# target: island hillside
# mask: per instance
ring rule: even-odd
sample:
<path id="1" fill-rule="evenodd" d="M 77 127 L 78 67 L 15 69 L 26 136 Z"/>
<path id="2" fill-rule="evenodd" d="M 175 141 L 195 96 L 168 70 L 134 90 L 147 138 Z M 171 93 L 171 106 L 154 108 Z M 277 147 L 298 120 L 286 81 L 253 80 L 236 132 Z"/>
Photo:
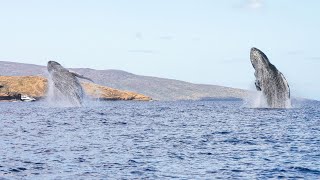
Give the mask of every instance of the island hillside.
<path id="1" fill-rule="evenodd" d="M 183 81 L 147 76 L 142 76 L 119 70 L 98 70 L 86 68 L 73 68 L 69 69 L 92 79 L 95 83 L 112 88 L 140 93 L 150 97 L 155 100 L 162 100 L 169 101 L 182 100 L 223 99 L 237 98 L 238 99 L 244 99 L 253 92 L 241 89 L 240 89 L 214 85 L 196 84 Z M 0 61 L 0 75 L 7 76 L 24 76 L 37 75 L 45 77 L 48 77 L 46 66 L 42 66 L 30 64 L 19 63 L 4 61 Z M 208 77 L 206 78 L 214 79 L 220 77 Z"/>
<path id="2" fill-rule="evenodd" d="M 44 98 L 46 96 L 48 88 L 48 81 L 46 78 L 39 76 L 0 76 L 0 100 L 8 100 L 12 98 L 18 97 L 20 95 L 26 95 L 38 99 Z M 152 99 L 147 96 L 140 94 L 132 92 L 127 91 L 123 91 L 107 87 L 95 84 L 94 83 L 82 82 L 82 85 L 87 95 L 91 98 L 105 100 L 131 100 L 148 101 Z"/>

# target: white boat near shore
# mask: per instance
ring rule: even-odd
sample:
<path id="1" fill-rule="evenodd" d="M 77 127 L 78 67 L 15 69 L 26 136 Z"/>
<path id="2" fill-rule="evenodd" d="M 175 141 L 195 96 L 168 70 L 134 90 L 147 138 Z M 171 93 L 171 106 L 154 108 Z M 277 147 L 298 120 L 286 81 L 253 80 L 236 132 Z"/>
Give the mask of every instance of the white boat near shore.
<path id="1" fill-rule="evenodd" d="M 22 101 L 29 102 L 35 101 L 36 99 L 28 96 L 26 95 L 22 95 L 21 98 Z"/>

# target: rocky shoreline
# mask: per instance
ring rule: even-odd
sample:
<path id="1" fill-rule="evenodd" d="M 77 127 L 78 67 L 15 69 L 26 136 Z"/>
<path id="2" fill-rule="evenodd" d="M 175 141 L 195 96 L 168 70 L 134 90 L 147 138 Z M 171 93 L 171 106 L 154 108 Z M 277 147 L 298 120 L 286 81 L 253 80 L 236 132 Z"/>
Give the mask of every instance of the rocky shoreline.
<path id="1" fill-rule="evenodd" d="M 47 78 L 40 76 L 0 76 L 0 101 L 12 101 L 21 100 L 21 96 L 27 96 L 34 99 L 39 100 L 44 98 L 47 96 L 48 88 L 48 82 Z M 102 100 L 129 100 L 144 101 L 148 101 L 152 100 L 152 98 L 144 95 L 128 91 L 124 91 L 111 88 L 92 83 L 82 82 L 82 85 L 87 96 L 90 98 Z"/>

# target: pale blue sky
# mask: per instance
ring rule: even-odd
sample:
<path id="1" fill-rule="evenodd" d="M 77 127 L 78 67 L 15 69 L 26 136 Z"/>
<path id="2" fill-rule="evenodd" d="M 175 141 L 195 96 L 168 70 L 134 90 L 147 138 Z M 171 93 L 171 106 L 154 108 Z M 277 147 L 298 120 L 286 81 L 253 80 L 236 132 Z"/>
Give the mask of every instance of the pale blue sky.
<path id="1" fill-rule="evenodd" d="M 316 0 L 303 1 L 299 0 L 134 0 L 27 0 L 0 0 L 0 60 L 12 61 L 45 65 L 48 60 L 55 60 L 67 67 L 86 67 L 98 69 L 119 69 L 138 74 L 177 79 L 197 83 L 215 84 L 248 89 L 254 89 L 254 72 L 249 59 L 250 48 L 254 46 L 265 52 L 271 61 L 286 77 L 291 87 L 292 95 L 297 96 L 320 99 L 320 85 L 319 81 L 320 73 L 320 34 L 320 1 Z"/>

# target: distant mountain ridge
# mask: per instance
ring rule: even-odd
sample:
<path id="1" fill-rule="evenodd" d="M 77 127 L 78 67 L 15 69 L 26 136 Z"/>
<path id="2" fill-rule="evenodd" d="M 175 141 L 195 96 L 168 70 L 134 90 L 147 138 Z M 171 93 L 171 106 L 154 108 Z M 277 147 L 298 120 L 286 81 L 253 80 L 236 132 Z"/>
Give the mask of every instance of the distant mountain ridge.
<path id="1" fill-rule="evenodd" d="M 140 93 L 151 97 L 156 100 L 164 100 L 168 101 L 173 100 L 199 100 L 207 98 L 213 99 L 230 98 L 234 98 L 245 99 L 250 93 L 250 91 L 246 90 L 213 85 L 195 84 L 177 80 L 154 77 L 137 75 L 119 70 L 97 70 L 86 68 L 71 68 L 69 69 L 90 78 L 96 83 L 113 88 Z M 45 66 L 4 61 L 0 61 L 0 75 L 5 76 L 23 76 L 38 75 L 46 77 L 48 76 L 47 70 Z"/>

